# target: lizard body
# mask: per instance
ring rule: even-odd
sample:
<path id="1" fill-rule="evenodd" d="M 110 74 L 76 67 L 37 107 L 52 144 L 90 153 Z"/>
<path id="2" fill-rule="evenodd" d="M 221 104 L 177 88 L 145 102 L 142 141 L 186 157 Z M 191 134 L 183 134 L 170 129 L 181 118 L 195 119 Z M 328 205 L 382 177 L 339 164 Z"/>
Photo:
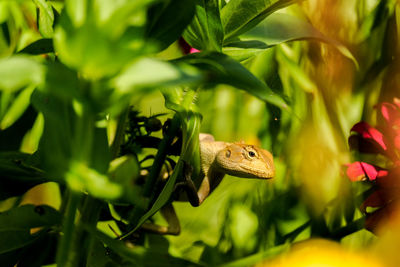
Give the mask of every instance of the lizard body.
<path id="1" fill-rule="evenodd" d="M 225 174 L 243 178 L 248 178 L 269 179 L 275 177 L 275 168 L 273 162 L 273 157 L 271 153 L 266 150 L 255 146 L 242 143 L 231 143 L 219 141 L 215 141 L 214 136 L 207 134 L 200 134 L 200 147 L 201 165 L 203 180 L 198 191 L 199 201 L 200 205 L 208 195 L 218 186 Z"/>
<path id="2" fill-rule="evenodd" d="M 179 185 L 184 186 L 186 192 L 186 196 L 179 195 L 176 200 L 189 201 L 192 206 L 199 206 L 220 183 L 226 174 L 243 178 L 248 178 L 269 179 L 275 177 L 275 169 L 272 154 L 266 150 L 255 146 L 242 143 L 231 143 L 220 141 L 216 141 L 212 135 L 208 134 L 200 134 L 200 154 L 201 172 L 200 174 L 201 182 L 198 190 L 191 177 L 192 175 L 190 166 L 186 166 L 184 171 L 185 181 Z M 161 209 L 162 214 L 165 218 L 169 225 L 167 227 L 151 224 L 142 225 L 144 229 L 161 234 L 169 234 L 176 235 L 180 233 L 179 221 L 171 204 L 170 204 Z"/>

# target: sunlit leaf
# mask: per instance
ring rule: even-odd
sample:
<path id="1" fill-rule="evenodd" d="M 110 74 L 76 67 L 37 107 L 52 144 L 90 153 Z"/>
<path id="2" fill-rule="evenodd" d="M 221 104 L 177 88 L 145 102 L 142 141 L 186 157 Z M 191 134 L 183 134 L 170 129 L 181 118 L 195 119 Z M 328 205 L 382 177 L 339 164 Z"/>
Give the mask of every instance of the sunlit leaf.
<path id="1" fill-rule="evenodd" d="M 251 251 L 257 243 L 257 236 L 256 234 L 258 226 L 258 219 L 256 215 L 246 206 L 239 205 L 235 205 L 230 212 L 231 221 L 230 224 L 230 228 L 232 235 L 232 239 L 235 246 L 245 251 Z"/>
<path id="2" fill-rule="evenodd" d="M 170 63 L 150 58 L 144 58 L 135 62 L 129 66 L 120 74 L 116 78 L 111 81 L 112 85 L 115 86 L 120 93 L 130 93 L 136 90 L 164 88 L 199 81 L 201 77 L 195 68 L 185 65 L 174 65 Z"/>
<path id="3" fill-rule="evenodd" d="M 96 80 L 116 74 L 126 64 L 131 61 L 136 57 L 149 53 L 155 50 L 155 46 L 149 41 L 144 39 L 144 23 L 132 24 L 139 17 L 143 17 L 146 5 L 154 0 L 129 1 L 119 2 L 108 2 L 112 8 L 113 12 L 105 17 L 103 22 L 101 14 L 95 14 L 98 10 L 95 3 L 90 0 L 91 6 L 87 6 L 87 1 L 71 1 L 67 1 L 65 12 L 61 13 L 60 21 L 55 30 L 54 39 L 55 50 L 62 62 L 71 68 L 75 69 L 82 73 L 87 78 L 91 80 Z M 100 21 L 95 21 L 98 16 Z"/>
<path id="4" fill-rule="evenodd" d="M 9 92 L 14 91 L 20 89 L 24 87 L 36 85 L 40 84 L 43 80 L 44 76 L 44 68 L 41 64 L 29 57 L 21 55 L 0 59 L 0 90 L 9 91 Z"/>
<path id="5" fill-rule="evenodd" d="M 38 8 L 39 12 L 39 21 L 38 19 L 39 30 L 43 37 L 52 37 L 53 33 L 54 13 L 51 5 L 48 1 L 44 0 L 34 0 L 34 2 Z"/>
<path id="6" fill-rule="evenodd" d="M 195 16 L 192 22 L 185 31 L 183 36 L 188 43 L 193 47 L 203 51 L 216 51 L 221 52 L 222 45 L 224 36 L 223 32 L 223 28 L 221 22 L 220 15 L 219 0 L 199 0 L 196 4 L 196 9 Z"/>
<path id="7" fill-rule="evenodd" d="M 227 84 L 246 91 L 262 100 L 286 109 L 289 108 L 281 96 L 275 93 L 264 83 L 257 78 L 249 71 L 239 63 L 225 55 L 217 53 L 193 53 L 179 60 L 192 65 L 204 71 L 208 79 L 207 83 L 210 85 L 223 84 Z"/>
<path id="8" fill-rule="evenodd" d="M 34 90 L 33 86 L 24 90 L 20 93 L 18 95 L 13 102 L 4 115 L 0 122 L 0 129 L 3 130 L 7 128 L 13 124 L 16 120 L 18 120 L 28 107 L 30 103 L 30 96 Z"/>
<path id="9" fill-rule="evenodd" d="M 237 46 L 241 48 L 247 48 L 242 46 L 248 45 L 250 49 L 255 49 L 263 47 L 266 48 L 286 42 L 298 40 L 313 39 L 321 41 L 332 45 L 338 49 L 342 54 L 350 59 L 358 66 L 357 61 L 347 47 L 346 47 L 338 41 L 331 38 L 323 34 L 306 21 L 297 17 L 282 13 L 273 13 L 258 25 L 241 36 L 240 37 L 241 42 L 234 42 L 229 44 L 230 48 Z"/>
<path id="10" fill-rule="evenodd" d="M 225 43 L 232 41 L 236 37 L 240 35 L 254 27 L 269 15 L 275 11 L 290 5 L 298 1 L 296 0 L 275 0 L 271 1 L 259 0 L 237 0 L 233 1 L 229 1 L 224 7 L 221 12 L 221 20 L 224 27 L 225 39 Z"/>
<path id="11" fill-rule="evenodd" d="M 70 188 L 78 192 L 86 191 L 95 197 L 109 199 L 116 199 L 120 197 L 122 193 L 122 188 L 120 185 L 110 181 L 108 177 L 100 173 L 93 169 L 89 168 L 83 164 L 77 163 L 72 163 L 70 171 L 66 175 L 66 181 Z"/>

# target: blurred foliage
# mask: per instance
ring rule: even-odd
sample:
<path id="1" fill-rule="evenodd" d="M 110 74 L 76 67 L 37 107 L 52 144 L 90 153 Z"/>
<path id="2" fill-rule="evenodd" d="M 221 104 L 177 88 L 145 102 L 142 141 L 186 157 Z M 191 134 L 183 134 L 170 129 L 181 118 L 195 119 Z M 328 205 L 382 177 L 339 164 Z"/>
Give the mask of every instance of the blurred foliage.
<path id="1" fill-rule="evenodd" d="M 378 237 L 364 229 L 365 216 L 358 209 L 371 189 L 369 185 L 350 182 L 345 176 L 345 166 L 361 154 L 350 152 L 347 142 L 351 127 L 362 119 L 376 125 L 376 105 L 400 96 L 399 71 L 400 3 L 394 0 L 305 1 L 287 0 L 117 0 L 19 0 L 0 2 L 0 233 L 0 261 L 3 266 L 38 266 L 54 264 L 61 266 L 251 266 L 279 266 L 321 264 L 340 266 L 344 258 L 349 266 L 395 266 L 400 260 L 394 248 L 398 242 L 399 221 L 395 219 L 381 228 Z M 277 173 L 273 181 L 242 179 L 227 176 L 201 206 L 195 208 L 186 202 L 173 202 L 175 186 L 182 181 L 185 165 L 190 164 L 195 174 L 200 173 L 199 132 L 206 132 L 225 142 L 242 141 L 263 147 L 273 153 Z M 180 220 L 181 232 L 180 236 L 163 236 L 146 232 L 141 226 L 145 223 L 167 224 L 158 211 L 172 203 Z M 198 49 L 199 53 L 186 54 L 183 44 Z"/>

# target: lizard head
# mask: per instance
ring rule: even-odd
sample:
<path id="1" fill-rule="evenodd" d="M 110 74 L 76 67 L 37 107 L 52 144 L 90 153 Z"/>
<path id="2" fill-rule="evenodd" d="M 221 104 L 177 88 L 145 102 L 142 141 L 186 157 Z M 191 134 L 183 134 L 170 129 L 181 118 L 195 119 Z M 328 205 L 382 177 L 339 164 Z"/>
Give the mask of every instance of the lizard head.
<path id="1" fill-rule="evenodd" d="M 275 169 L 272 154 L 266 150 L 250 145 L 239 143 L 234 143 L 229 145 L 217 153 L 216 160 L 217 165 L 221 170 L 221 171 L 227 174 L 243 178 L 257 178 L 264 179 L 273 178 L 275 175 Z"/>

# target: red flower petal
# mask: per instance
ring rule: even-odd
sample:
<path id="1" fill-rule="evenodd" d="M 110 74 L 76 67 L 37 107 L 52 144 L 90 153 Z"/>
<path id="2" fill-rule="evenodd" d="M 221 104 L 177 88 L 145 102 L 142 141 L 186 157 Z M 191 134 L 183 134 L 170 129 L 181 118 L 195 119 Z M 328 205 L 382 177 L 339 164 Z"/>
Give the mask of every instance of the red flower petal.
<path id="1" fill-rule="evenodd" d="M 378 143 L 371 139 L 366 139 L 361 136 L 361 135 L 357 134 L 354 134 L 349 137 L 348 142 L 350 149 L 358 151 L 362 153 L 371 153 L 375 154 L 379 153 L 385 155 L 386 153 L 385 151 Z"/>
<path id="2" fill-rule="evenodd" d="M 398 107 L 395 105 L 391 103 L 386 103 L 386 102 L 381 104 L 381 113 L 384 119 L 389 122 L 391 121 L 400 115 L 399 112 Z"/>
<path id="3" fill-rule="evenodd" d="M 191 54 L 192 53 L 196 53 L 200 52 L 200 50 L 193 48 L 191 48 L 189 53 Z"/>
<path id="4" fill-rule="evenodd" d="M 389 132 L 385 133 L 390 135 L 390 136 L 394 135 L 399 134 L 400 126 L 400 107 L 396 104 L 397 105 L 390 103 L 383 103 L 379 106 L 381 106 L 381 114 L 383 118 L 386 122 L 387 131 Z"/>
<path id="5" fill-rule="evenodd" d="M 388 174 L 388 171 L 382 169 L 373 165 L 363 162 L 355 162 L 350 164 L 349 163 L 346 173 L 350 180 L 354 182 L 355 181 L 361 181 L 367 179 L 371 181 L 385 176 Z"/>
<path id="6" fill-rule="evenodd" d="M 364 138 L 367 139 L 375 141 L 375 142 L 385 150 L 387 149 L 386 145 L 383 140 L 383 136 L 381 132 L 374 128 L 369 125 L 368 123 L 364 122 L 359 122 L 352 127 L 351 131 L 357 132 L 359 134 Z"/>

